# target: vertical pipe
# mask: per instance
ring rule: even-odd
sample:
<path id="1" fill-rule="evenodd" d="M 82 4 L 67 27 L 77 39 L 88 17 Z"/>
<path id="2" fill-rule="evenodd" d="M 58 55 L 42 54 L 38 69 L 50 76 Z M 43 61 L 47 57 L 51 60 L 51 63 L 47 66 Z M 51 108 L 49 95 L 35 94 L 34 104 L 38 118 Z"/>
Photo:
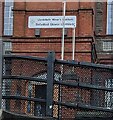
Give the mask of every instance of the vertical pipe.
<path id="1" fill-rule="evenodd" d="M 63 22 L 62 20 L 63 24 L 62 34 L 62 38 L 61 51 L 61 60 L 64 60 L 64 39 L 65 25 L 65 21 L 66 7 L 66 0 L 63 0 Z M 61 102 L 61 86 L 59 84 L 59 99 Z M 59 109 L 58 112 L 58 119 L 60 119 L 61 115 L 60 111 L 61 107 L 60 105 L 58 108 Z M 63 65 L 61 65 L 61 76 L 62 78 L 63 70 Z"/>
<path id="2" fill-rule="evenodd" d="M 61 60 L 65 59 L 64 58 L 64 38 L 65 26 L 65 18 L 66 6 L 66 0 L 63 0 L 63 23 L 62 36 L 62 41 L 61 54 Z"/>
<path id="3" fill-rule="evenodd" d="M 72 47 L 72 60 L 76 59 L 75 58 L 75 28 L 73 28 L 73 34 Z"/>

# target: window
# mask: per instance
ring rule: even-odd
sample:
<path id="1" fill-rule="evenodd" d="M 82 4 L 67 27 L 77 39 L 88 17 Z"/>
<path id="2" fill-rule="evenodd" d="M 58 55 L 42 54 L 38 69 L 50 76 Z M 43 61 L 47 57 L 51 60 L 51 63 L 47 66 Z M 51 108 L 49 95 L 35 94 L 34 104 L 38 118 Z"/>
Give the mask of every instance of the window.
<path id="1" fill-rule="evenodd" d="M 31 111 L 31 101 L 28 101 L 27 108 L 27 112 L 30 113 Z"/>
<path id="2" fill-rule="evenodd" d="M 35 98 L 42 99 L 46 99 L 46 90 L 47 88 L 46 83 L 32 81 L 28 83 L 28 97 L 30 97 L 34 96 Z M 27 112 L 29 113 L 33 112 L 31 110 L 33 109 L 31 108 L 35 108 L 33 110 L 34 115 L 36 116 L 40 116 L 39 117 L 45 116 L 46 110 L 46 105 L 44 103 L 34 102 L 34 103 L 33 105 L 31 101 L 28 101 L 27 104 Z M 43 73 L 34 75 L 33 77 L 39 79 L 47 79 L 47 73 L 45 72 Z M 55 81 L 56 79 L 58 82 L 61 77 L 60 73 L 55 72 L 54 77 Z M 34 107 L 33 106 L 34 104 Z"/>
<path id="3" fill-rule="evenodd" d="M 103 44 L 103 51 L 112 51 L 113 49 L 113 42 L 104 41 Z"/>
<path id="4" fill-rule="evenodd" d="M 113 92 L 106 91 L 105 94 L 105 99 L 106 107 L 110 109 L 111 108 L 113 108 Z M 113 88 L 113 79 L 108 79 L 107 81 L 106 79 L 105 86 L 108 88 Z"/>
<path id="5" fill-rule="evenodd" d="M 107 9 L 107 34 L 113 34 L 113 0 L 108 0 Z"/>
<path id="6" fill-rule="evenodd" d="M 32 97 L 33 86 L 30 81 L 28 84 L 28 97 Z M 30 101 L 28 101 L 27 108 L 27 112 L 30 113 L 31 111 L 31 106 L 32 102 Z"/>
<path id="7" fill-rule="evenodd" d="M 10 42 L 4 42 L 4 48 L 5 54 L 11 54 L 12 48 L 12 43 Z"/>
<path id="8" fill-rule="evenodd" d="M 13 34 L 13 10 L 12 12 L 13 6 L 13 0 L 5 0 L 4 13 L 4 35 L 5 35 L 9 36 Z"/>
<path id="9" fill-rule="evenodd" d="M 21 84 L 18 80 L 17 84 L 16 95 L 17 96 L 21 96 Z"/>
<path id="10" fill-rule="evenodd" d="M 16 84 L 17 84 L 16 87 L 16 92 L 15 90 L 16 94 L 14 95 L 19 96 L 21 96 L 21 81 L 17 81 Z M 21 100 L 15 100 L 15 105 L 14 107 L 17 113 L 18 111 L 20 114 L 21 110 Z"/>
<path id="11" fill-rule="evenodd" d="M 2 95 L 10 95 L 10 91 L 12 82 L 11 79 L 3 79 L 2 88 L 3 88 L 2 91 Z M 11 75 L 11 62 L 12 64 L 11 60 L 5 60 L 4 63 L 3 71 L 3 75 Z M 9 106 L 10 102 L 9 100 L 5 100 L 5 99 L 1 101 L 3 102 L 2 107 L 3 109 L 10 110 L 10 104 Z"/>
<path id="12" fill-rule="evenodd" d="M 2 91 L 2 95 L 10 95 L 10 91 L 12 82 L 11 79 L 5 79 L 7 80 L 3 80 L 3 86 L 2 84 L 3 90 Z M 11 67 L 12 61 L 10 60 L 4 60 L 3 70 L 3 74 L 6 75 L 11 75 Z M 4 42 L 4 50 L 5 54 L 10 54 L 12 50 L 12 43 L 8 41 L 6 42 Z M 3 109 L 10 110 L 10 104 L 9 106 L 10 102 L 9 100 L 2 100 L 3 103 L 2 106 Z"/>
<path id="13" fill-rule="evenodd" d="M 46 85 L 36 85 L 35 88 L 35 98 L 44 99 L 46 99 Z M 34 115 L 37 116 L 41 116 L 39 117 L 44 116 L 45 116 L 45 113 L 46 107 L 44 103 L 40 103 L 36 102 L 34 104 Z"/>

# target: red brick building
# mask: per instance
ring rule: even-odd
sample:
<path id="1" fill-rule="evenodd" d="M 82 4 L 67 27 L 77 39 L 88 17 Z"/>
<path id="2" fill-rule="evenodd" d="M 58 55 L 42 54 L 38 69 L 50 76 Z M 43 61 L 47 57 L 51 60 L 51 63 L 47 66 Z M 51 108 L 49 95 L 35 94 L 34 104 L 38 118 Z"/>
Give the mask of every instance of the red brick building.
<path id="1" fill-rule="evenodd" d="M 61 59 L 62 34 L 62 29 L 58 28 L 53 29 L 51 28 L 42 28 L 38 29 L 32 28 L 28 28 L 28 17 L 31 16 L 61 16 L 63 13 L 63 3 L 61 2 L 28 2 L 16 2 L 9 4 L 11 3 L 0 3 L 0 8 L 3 12 L 0 12 L 1 19 L 0 20 L 0 24 L 2 29 L 0 29 L 0 33 L 5 44 L 6 53 L 16 54 L 21 55 L 25 55 L 41 57 L 46 57 L 48 52 L 49 51 L 53 51 L 56 53 L 56 57 L 57 59 Z M 108 51 L 104 51 L 103 45 L 106 50 L 106 44 L 105 47 L 103 41 L 103 40 L 107 41 L 109 38 L 112 43 L 112 35 L 110 36 L 106 36 L 107 16 L 107 3 L 105 2 L 67 2 L 66 5 L 66 15 L 69 16 L 76 16 L 77 22 L 76 20 L 75 37 L 75 60 L 78 61 L 92 62 L 99 63 L 112 64 L 112 50 Z M 65 47 L 64 60 L 71 60 L 72 58 L 72 46 L 73 32 L 71 28 L 67 28 L 69 29 L 65 29 Z M 24 112 L 26 111 L 21 111 Z"/>
<path id="2" fill-rule="evenodd" d="M 62 29 L 38 29 L 39 35 L 35 35 L 36 29 L 31 28 L 33 29 L 28 28 L 28 17 L 31 16 L 53 16 L 62 15 L 63 4 L 59 2 L 55 3 L 54 2 L 50 3 L 36 3 L 20 2 L 16 2 L 14 3 L 13 14 L 13 33 L 11 38 L 10 36 L 10 40 L 12 43 L 12 52 L 13 54 L 30 55 L 42 57 L 42 56 L 45 57 L 46 56 L 48 51 L 55 51 L 56 55 L 56 58 L 61 59 L 61 49 L 62 33 Z M 95 24 L 94 21 L 95 3 L 77 3 L 75 2 L 71 3 L 71 2 L 66 4 L 66 15 L 76 16 L 77 18 L 76 36 L 75 55 L 75 60 L 80 61 L 86 61 L 91 62 L 92 57 L 91 56 L 92 43 L 94 43 L 94 28 Z M 65 30 L 65 51 L 64 60 L 68 60 L 72 59 L 72 39 L 73 35 L 72 30 L 71 28 Z"/>
<path id="3" fill-rule="evenodd" d="M 25 2 L 15 2 L 8 5 L 9 2 L 5 3 L 1 2 L 0 5 L 1 13 L 1 18 L 0 22 L 1 26 L 0 33 L 4 41 L 6 41 L 7 45 L 11 46 L 11 53 L 14 54 L 28 55 L 35 56 L 44 57 L 46 56 L 48 51 L 55 51 L 56 55 L 56 58 L 61 59 L 61 53 L 62 29 L 52 29 L 48 28 L 44 29 L 45 28 L 38 29 L 28 28 L 28 17 L 31 16 L 61 16 L 63 12 L 63 3 L 61 2 L 55 2 L 57 3 L 51 2 L 46 3 L 44 2 L 41 3 L 37 2 L 31 2 L 33 3 Z M 80 61 L 84 61 L 93 62 L 92 57 L 93 59 L 92 52 L 92 43 L 94 46 L 96 42 L 96 53 L 100 54 L 98 48 L 98 35 L 100 40 L 100 36 L 106 36 L 107 18 L 107 3 L 105 2 L 99 2 L 95 3 L 91 2 L 67 2 L 66 7 L 66 13 L 67 17 L 69 15 L 76 16 L 77 19 L 76 24 L 76 28 L 75 56 L 75 60 Z M 64 59 L 67 60 L 72 59 L 72 41 L 73 33 L 71 28 L 67 28 L 69 29 L 65 29 L 65 48 Z M 106 52 L 104 52 L 105 55 L 101 58 L 100 55 L 97 55 L 98 62 L 103 58 L 104 60 L 104 56 L 106 56 Z M 112 54 L 109 54 L 107 59 L 111 59 Z M 101 48 L 103 48 L 103 46 L 101 43 Z M 5 16 L 6 14 L 10 16 Z M 9 40 L 10 43 L 8 43 Z M 107 38 L 108 39 L 109 35 Z"/>

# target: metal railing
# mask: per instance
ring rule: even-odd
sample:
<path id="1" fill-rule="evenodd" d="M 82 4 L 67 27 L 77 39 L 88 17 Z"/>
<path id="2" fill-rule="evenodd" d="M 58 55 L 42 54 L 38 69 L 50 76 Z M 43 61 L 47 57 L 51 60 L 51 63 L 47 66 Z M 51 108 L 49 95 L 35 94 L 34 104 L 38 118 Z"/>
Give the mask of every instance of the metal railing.
<path id="1" fill-rule="evenodd" d="M 53 117 L 58 119 L 75 118 L 77 119 L 79 117 L 84 118 L 90 116 L 100 116 L 98 117 L 107 116 L 112 117 L 113 107 L 113 67 L 91 63 L 71 61 L 64 61 L 55 59 L 55 55 L 53 52 L 49 52 L 47 58 L 39 58 L 35 57 L 23 56 L 7 55 L 3 56 L 3 69 L 2 74 L 3 72 L 2 81 L 2 109 L 7 110 L 11 112 L 41 117 Z"/>

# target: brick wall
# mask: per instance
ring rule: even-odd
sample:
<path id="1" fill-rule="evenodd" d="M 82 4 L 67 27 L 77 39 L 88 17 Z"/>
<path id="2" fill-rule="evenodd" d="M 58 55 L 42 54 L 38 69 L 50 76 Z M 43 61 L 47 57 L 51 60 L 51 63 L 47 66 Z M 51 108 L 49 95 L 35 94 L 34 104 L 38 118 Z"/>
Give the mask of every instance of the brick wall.
<path id="1" fill-rule="evenodd" d="M 40 38 L 37 38 L 35 36 L 35 29 L 32 29 L 28 28 L 28 17 L 32 15 L 41 16 L 47 16 L 45 15 L 53 16 L 62 15 L 62 11 L 63 7 L 62 3 L 36 3 L 21 3 L 17 2 L 19 3 L 15 3 L 14 10 L 14 34 L 12 39 L 13 41 L 13 52 L 14 54 L 31 55 L 39 56 L 43 57 L 46 56 L 47 52 L 50 51 L 55 51 L 56 53 L 56 58 L 60 59 L 61 57 L 61 47 L 62 33 L 62 29 L 40 29 Z M 93 19 L 93 15 L 94 3 L 90 3 L 74 2 L 72 3 L 67 3 L 66 10 L 67 10 L 66 15 L 75 15 L 77 18 L 76 37 L 93 37 L 93 31 L 94 33 L 93 25 L 94 27 Z M 76 60 L 81 61 L 86 61 L 91 62 L 91 43 L 89 42 L 90 43 L 83 42 L 82 44 L 80 43 L 76 43 L 76 54 L 75 56 Z M 73 32 L 72 34 L 72 29 L 68 29 L 67 37 L 65 38 L 65 54 L 64 58 L 67 60 L 71 59 L 72 57 L 72 38 L 70 40 L 68 37 L 72 37 Z M 45 38 L 43 39 L 39 39 L 41 38 Z M 17 39 L 20 38 L 21 36 L 21 39 Z M 15 41 L 16 39 L 16 43 Z"/>
<path id="2" fill-rule="evenodd" d="M 49 41 L 48 39 L 35 39 L 31 38 L 33 39 L 26 39 L 28 40 L 24 39 L 27 41 L 23 41 L 23 39 L 15 39 L 13 42 L 13 53 L 25 55 L 31 55 L 41 57 L 47 56 L 48 51 L 55 51 L 56 53 L 56 58 L 59 59 L 61 58 L 61 37 L 60 39 L 56 38 L 52 39 L 50 37 Z M 75 51 L 76 51 L 75 55 L 75 59 L 78 61 L 86 61 L 90 62 L 91 60 L 91 44 L 92 40 L 91 38 L 89 39 L 82 39 L 76 38 L 76 42 Z M 72 58 L 72 38 L 66 38 L 65 41 L 65 60 L 71 60 Z"/>

